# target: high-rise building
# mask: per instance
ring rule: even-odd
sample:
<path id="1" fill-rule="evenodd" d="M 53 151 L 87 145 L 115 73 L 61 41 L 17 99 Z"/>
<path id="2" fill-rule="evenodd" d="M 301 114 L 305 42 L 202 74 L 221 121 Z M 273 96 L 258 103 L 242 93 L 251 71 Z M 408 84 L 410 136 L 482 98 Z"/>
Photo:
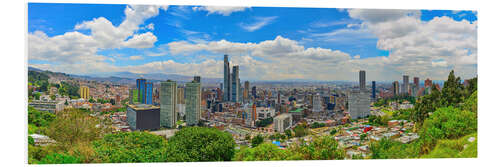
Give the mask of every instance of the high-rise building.
<path id="1" fill-rule="evenodd" d="M 370 115 L 370 96 L 368 92 L 367 91 L 359 90 L 352 90 L 348 95 L 348 111 L 352 119 L 355 119 L 364 118 Z"/>
<path id="2" fill-rule="evenodd" d="M 145 88 L 143 102 L 141 103 L 146 104 L 152 104 L 153 98 L 153 83 L 149 82 L 145 82 Z"/>
<path id="3" fill-rule="evenodd" d="M 138 102 L 140 103 L 144 103 L 144 99 L 145 87 L 146 79 L 144 79 L 140 78 L 142 79 L 137 79 L 136 82 L 136 88 L 138 92 L 137 98 L 138 96 Z"/>
<path id="4" fill-rule="evenodd" d="M 371 96 L 374 101 L 376 98 L 376 81 L 372 81 L 372 95 Z"/>
<path id="5" fill-rule="evenodd" d="M 199 76 L 194 76 L 194 81 L 198 83 L 201 83 L 201 77 Z"/>
<path id="6" fill-rule="evenodd" d="M 362 90 L 366 89 L 366 72 L 364 70 L 360 70 L 359 73 L 359 84 L 360 90 Z"/>
<path id="7" fill-rule="evenodd" d="M 317 94 L 313 96 L 313 100 L 312 105 L 313 103 L 313 107 L 312 111 L 315 112 L 321 112 L 322 110 L 321 98 L 319 94 Z"/>
<path id="8" fill-rule="evenodd" d="M 239 70 L 239 66 L 235 65 L 237 66 L 233 66 L 231 82 L 232 82 L 231 93 L 231 101 L 234 102 L 238 102 L 239 100 Z"/>
<path id="9" fill-rule="evenodd" d="M 177 85 L 175 81 L 172 81 L 168 80 L 168 81 L 160 83 L 160 125 L 163 127 L 171 128 L 175 128 L 176 122 L 177 121 L 176 117 L 177 115 L 176 110 L 176 106 L 178 98 L 176 96 L 178 95 L 176 91 L 177 91 Z"/>
<path id="10" fill-rule="evenodd" d="M 414 77 L 413 80 L 413 84 L 415 85 L 415 89 L 418 91 L 420 89 L 419 85 L 420 87 L 419 77 Z"/>
<path id="11" fill-rule="evenodd" d="M 403 75 L 403 81 L 402 90 L 401 94 L 405 95 L 409 94 L 409 86 L 410 88 L 409 81 L 409 76 L 407 75 Z"/>
<path id="12" fill-rule="evenodd" d="M 80 86 L 80 97 L 84 99 L 88 99 L 90 98 L 89 95 L 89 87 L 85 86 Z"/>
<path id="13" fill-rule="evenodd" d="M 430 87 L 428 88 L 432 87 L 432 80 L 431 80 L 428 78 L 425 80 L 424 87 L 426 88 Z"/>
<path id="14" fill-rule="evenodd" d="M 274 125 L 274 129 L 278 132 L 282 133 L 287 129 L 291 128 L 292 124 L 293 126 L 292 119 L 292 114 L 288 113 L 284 113 L 279 115 L 273 118 L 275 119 L 273 121 Z"/>
<path id="15" fill-rule="evenodd" d="M 134 102 L 134 88 L 129 88 L 129 94 L 128 99 L 129 97 L 128 101 L 129 99 L 129 104 L 133 104 Z"/>
<path id="16" fill-rule="evenodd" d="M 231 71 L 229 62 L 228 57 L 228 55 L 224 55 L 224 81 L 223 85 L 224 87 L 223 91 L 224 95 L 224 101 L 230 101 L 231 99 Z"/>
<path id="17" fill-rule="evenodd" d="M 198 125 L 201 113 L 201 83 L 191 82 L 185 84 L 185 92 L 186 100 L 185 98 L 186 105 L 185 109 L 186 115 L 186 122 L 188 126 Z"/>
<path id="18" fill-rule="evenodd" d="M 185 100 L 184 89 L 183 87 L 178 87 L 177 90 L 177 99 L 176 103 L 179 104 L 185 104 Z"/>
<path id="19" fill-rule="evenodd" d="M 252 94 L 253 98 L 257 98 L 257 95 L 256 86 L 253 86 L 252 89 Z"/>
<path id="20" fill-rule="evenodd" d="M 394 81 L 393 84 L 393 95 L 395 96 L 399 95 L 399 88 L 400 90 L 399 82 L 398 81 Z"/>
<path id="21" fill-rule="evenodd" d="M 244 86 L 243 97 L 244 101 L 248 101 L 249 97 L 249 81 L 245 81 Z"/>

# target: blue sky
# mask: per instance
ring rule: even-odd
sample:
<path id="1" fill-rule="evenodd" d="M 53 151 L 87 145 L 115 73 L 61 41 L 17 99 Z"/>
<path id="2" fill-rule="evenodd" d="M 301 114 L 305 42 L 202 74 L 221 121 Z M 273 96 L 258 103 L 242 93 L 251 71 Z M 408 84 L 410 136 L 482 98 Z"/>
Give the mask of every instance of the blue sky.
<path id="1" fill-rule="evenodd" d="M 141 8 L 125 5 L 83 4 L 60 4 L 28 3 L 29 65 L 55 71 L 78 74 L 94 74 L 124 71 L 143 73 L 157 72 L 214 77 L 221 77 L 219 66 L 225 53 L 230 54 L 232 63 L 240 65 L 242 69 L 250 69 L 240 75 L 244 78 L 257 80 L 282 79 L 355 80 L 353 74 L 360 69 L 368 70 L 368 79 L 390 80 L 405 74 L 424 77 L 441 78 L 443 74 L 431 71 L 438 70 L 448 73 L 450 69 L 456 69 L 458 73 L 470 77 L 477 75 L 477 61 L 471 63 L 477 54 L 477 13 L 473 11 L 425 10 L 412 11 L 402 10 L 360 10 L 325 8 L 238 7 L 166 6 Z M 421 46 L 414 43 L 429 40 L 441 41 L 444 39 L 451 41 L 437 43 L 430 46 Z M 428 71 L 419 69 L 415 64 L 404 64 L 413 60 L 434 69 Z M 441 39 L 415 37 L 417 33 L 428 33 Z M 445 48 L 449 48 L 430 53 L 428 47 Z M 425 59 L 423 55 L 432 56 L 427 62 L 419 62 Z M 458 36 L 450 36 L 449 32 L 455 30 Z M 431 28 L 434 26 L 444 26 L 442 30 Z M 451 62 L 462 58 L 468 62 Z M 467 39 L 470 43 L 456 43 Z M 129 15 L 125 14 L 128 8 L 132 11 Z M 399 21 L 409 24 L 402 27 Z M 462 50 L 471 50 L 465 54 Z M 336 74 L 331 71 L 336 71 L 343 74 Z M 408 70 L 413 65 L 417 68 Z M 451 43 L 457 46 L 446 46 Z M 270 74 L 263 77 L 262 73 Z M 119 26 L 126 22 L 126 26 Z M 400 45 L 406 42 L 410 44 Z"/>

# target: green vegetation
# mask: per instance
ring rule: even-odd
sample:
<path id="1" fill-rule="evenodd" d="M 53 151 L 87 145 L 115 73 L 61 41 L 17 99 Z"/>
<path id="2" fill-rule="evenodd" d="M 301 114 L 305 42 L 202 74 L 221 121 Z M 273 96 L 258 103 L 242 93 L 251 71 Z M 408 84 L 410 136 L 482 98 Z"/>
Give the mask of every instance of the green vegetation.
<path id="1" fill-rule="evenodd" d="M 71 83 L 65 82 L 61 82 L 60 86 L 58 90 L 59 94 L 64 96 L 64 95 L 68 96 L 72 99 L 75 99 L 80 98 L 79 89 L 80 88 L 76 85 Z"/>
<path id="2" fill-rule="evenodd" d="M 278 148 L 278 146 L 268 142 L 261 144 L 254 148 L 250 148 L 244 147 L 240 148 L 236 154 L 233 160 L 238 161 L 259 161 L 280 160 L 300 160 L 300 156 L 296 154 L 289 150 L 282 150 Z"/>
<path id="3" fill-rule="evenodd" d="M 274 118 L 271 117 L 261 120 L 256 121 L 256 126 L 259 127 L 265 127 L 273 123 L 273 119 Z"/>
<path id="4" fill-rule="evenodd" d="M 81 161 L 79 158 L 69 155 L 65 154 L 53 153 L 54 154 L 50 154 L 43 158 L 39 163 L 42 164 L 56 164 L 54 163 L 61 164 L 68 164 L 81 163 Z"/>
<path id="5" fill-rule="evenodd" d="M 449 76 L 441 92 L 433 85 L 431 94 L 420 97 L 417 101 L 414 110 L 400 110 L 394 113 L 394 117 L 405 118 L 415 121 L 418 128 L 419 139 L 408 144 L 403 144 L 399 142 L 388 139 L 384 139 L 370 144 L 370 150 L 373 152 L 371 158 L 375 159 L 414 158 L 440 158 L 463 157 L 477 157 L 477 77 L 470 80 L 469 86 L 465 87 L 460 84 L 460 78 L 455 78 L 454 71 L 451 71 Z M 467 141 L 471 136 L 476 140 L 471 143 Z M 375 118 L 372 122 L 377 122 Z"/>
<path id="6" fill-rule="evenodd" d="M 325 127 L 326 125 L 327 124 L 323 123 L 314 122 L 311 126 L 311 128 L 316 128 Z"/>
<path id="7" fill-rule="evenodd" d="M 251 141 L 251 145 L 252 147 L 256 147 L 260 144 L 263 143 L 264 139 L 259 133 L 257 136 L 253 137 Z"/>
<path id="8" fill-rule="evenodd" d="M 167 142 L 163 137 L 145 132 L 122 132 L 120 133 L 110 134 L 106 135 L 101 139 L 93 142 L 93 146 L 97 155 L 103 162 L 118 163 L 125 162 L 129 163 L 134 162 L 165 162 L 166 146 Z"/>
<path id="9" fill-rule="evenodd" d="M 388 115 L 378 116 L 374 115 L 370 115 L 368 118 L 368 121 L 370 125 L 381 126 L 387 126 L 388 121 L 391 119 Z"/>
<path id="10" fill-rule="evenodd" d="M 307 134 L 306 125 L 302 124 L 297 125 L 294 129 L 293 129 L 295 137 L 301 137 L 306 135 Z"/>
<path id="11" fill-rule="evenodd" d="M 173 137 L 169 138 L 167 148 L 167 161 L 172 162 L 182 162 L 205 161 L 227 161 L 231 160 L 234 155 L 234 149 L 236 145 L 232 135 L 226 132 L 219 131 L 219 130 L 214 128 L 196 127 L 186 127 L 188 128 L 183 128 L 174 135 Z"/>

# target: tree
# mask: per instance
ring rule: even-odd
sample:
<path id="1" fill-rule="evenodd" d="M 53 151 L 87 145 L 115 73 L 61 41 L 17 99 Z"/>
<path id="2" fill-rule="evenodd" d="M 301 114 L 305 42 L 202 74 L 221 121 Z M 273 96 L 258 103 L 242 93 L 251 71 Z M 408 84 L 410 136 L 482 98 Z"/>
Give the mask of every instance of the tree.
<path id="1" fill-rule="evenodd" d="M 256 146 L 258 147 L 250 148 L 242 147 L 236 154 L 234 158 L 234 160 L 239 161 L 259 161 L 280 160 L 300 160 L 301 156 L 289 150 L 282 150 L 278 148 L 278 146 L 268 142 L 267 142 Z"/>
<path id="2" fill-rule="evenodd" d="M 333 128 L 335 129 L 333 129 L 330 131 L 330 135 L 335 135 L 337 133 L 337 129 Z"/>
<path id="3" fill-rule="evenodd" d="M 297 125 L 293 130 L 295 134 L 296 137 L 301 137 L 306 135 L 306 132 L 305 125 L 301 124 L 299 125 Z"/>
<path id="4" fill-rule="evenodd" d="M 459 104 L 464 101 L 464 88 L 462 84 L 461 83 L 460 77 L 455 77 L 454 72 L 454 70 L 452 70 L 449 75 L 447 81 L 445 81 L 444 85 L 441 91 L 442 95 L 441 102 L 440 100 L 441 106 L 449 106 L 458 107 Z"/>
<path id="5" fill-rule="evenodd" d="M 251 141 L 251 145 L 252 147 L 256 147 L 264 141 L 264 139 L 259 133 L 257 136 L 253 137 Z"/>
<path id="6" fill-rule="evenodd" d="M 308 160 L 331 160 L 338 159 L 336 160 L 344 159 L 345 157 L 345 153 L 343 149 L 339 147 L 339 146 L 336 140 L 331 136 L 320 136 L 322 137 L 317 137 L 313 139 L 311 143 L 307 144 L 303 144 L 299 146 L 294 146 L 289 149 L 293 152 L 299 153 L 302 157 L 301 159 Z"/>
<path id="7" fill-rule="evenodd" d="M 236 145 L 232 135 L 227 132 L 223 132 L 218 130 L 214 128 L 200 127 L 186 127 L 177 132 L 173 137 L 169 138 L 167 146 L 167 161 L 172 162 L 176 162 L 209 161 L 229 161 L 233 156 L 235 151 L 234 149 Z"/>
<path id="8" fill-rule="evenodd" d="M 92 98 L 91 98 L 87 101 L 90 103 L 95 103 L 96 101 Z"/>
<path id="9" fill-rule="evenodd" d="M 77 109 L 66 109 L 57 113 L 55 120 L 50 123 L 46 131 L 47 136 L 57 141 L 59 147 L 63 150 L 67 150 L 74 145 L 81 142 L 88 143 L 99 138 L 103 134 L 111 132 L 109 120 L 102 120 L 98 118 L 91 116 L 87 113 Z"/>
<path id="10" fill-rule="evenodd" d="M 145 132 L 118 132 L 120 133 L 108 134 L 103 137 L 103 138 L 93 142 L 93 146 L 99 158 L 105 162 L 116 163 L 129 162 L 127 163 L 136 162 L 163 162 L 167 159 L 165 158 L 167 141 L 163 137 Z"/>
<path id="11" fill-rule="evenodd" d="M 49 125 L 55 118 L 56 116 L 53 114 L 47 111 L 39 111 L 34 108 L 30 106 L 29 108 L 28 106 L 28 124 L 32 124 L 38 127 L 45 127 Z"/>
<path id="12" fill-rule="evenodd" d="M 292 131 L 289 129 L 288 129 L 284 131 L 286 136 L 289 138 L 292 137 Z"/>

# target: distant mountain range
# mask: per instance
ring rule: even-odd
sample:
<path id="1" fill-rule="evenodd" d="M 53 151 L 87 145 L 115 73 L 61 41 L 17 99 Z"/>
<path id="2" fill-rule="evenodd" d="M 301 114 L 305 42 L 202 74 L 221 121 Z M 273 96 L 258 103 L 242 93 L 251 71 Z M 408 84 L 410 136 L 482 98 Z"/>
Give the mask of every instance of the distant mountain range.
<path id="1" fill-rule="evenodd" d="M 181 83 L 193 81 L 194 76 L 189 76 L 174 74 L 170 74 L 154 73 L 144 74 L 128 72 L 119 72 L 99 74 L 86 75 L 82 75 L 68 74 L 57 72 L 52 72 L 48 71 L 52 74 L 62 75 L 66 75 L 71 77 L 97 81 L 106 82 L 125 84 L 135 84 L 136 79 L 143 78 L 155 83 L 160 81 L 173 80 Z M 357 83 L 354 81 L 321 81 L 305 79 L 285 79 L 287 80 L 269 81 L 252 81 L 250 82 L 259 83 L 307 83 L 311 82 L 316 83 Z M 208 84 L 217 84 L 223 82 L 223 78 L 207 78 L 201 77 L 201 82 Z M 32 67 L 28 67 L 28 71 L 33 71 L 42 72 L 46 71 L 36 68 Z M 388 84 L 392 83 L 392 81 L 377 81 L 377 84 Z M 443 86 L 444 81 L 440 80 L 433 80 L 433 82 Z M 421 83 L 423 80 L 421 77 Z"/>

